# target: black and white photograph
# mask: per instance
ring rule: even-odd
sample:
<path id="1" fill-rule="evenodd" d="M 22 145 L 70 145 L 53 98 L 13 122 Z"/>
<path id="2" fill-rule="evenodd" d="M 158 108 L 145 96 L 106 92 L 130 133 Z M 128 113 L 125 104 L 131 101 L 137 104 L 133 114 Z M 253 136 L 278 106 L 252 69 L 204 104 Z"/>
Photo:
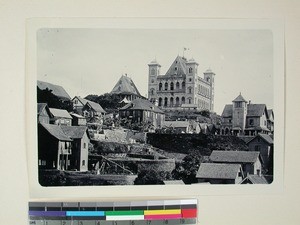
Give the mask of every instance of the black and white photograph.
<path id="1" fill-rule="evenodd" d="M 36 88 L 37 120 L 31 122 L 36 124 L 37 129 L 38 175 L 38 183 L 43 187 L 68 186 L 150 185 L 201 185 L 236 184 L 270 185 L 273 181 L 274 171 L 274 155 L 277 149 L 274 145 L 274 139 L 277 115 L 274 109 L 274 35 L 271 29 L 230 29 L 200 28 L 194 29 L 181 27 L 177 29 L 141 28 L 84 28 L 44 27 L 36 31 Z"/>

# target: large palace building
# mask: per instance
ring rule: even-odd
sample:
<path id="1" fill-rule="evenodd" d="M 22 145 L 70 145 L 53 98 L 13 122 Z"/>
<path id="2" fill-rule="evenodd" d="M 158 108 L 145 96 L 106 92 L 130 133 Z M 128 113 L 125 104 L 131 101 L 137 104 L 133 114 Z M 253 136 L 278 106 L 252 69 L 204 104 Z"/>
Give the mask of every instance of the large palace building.
<path id="1" fill-rule="evenodd" d="M 197 68 L 199 64 L 193 59 L 188 60 L 178 55 L 164 76 L 160 74 L 161 65 L 155 60 L 148 64 L 149 68 L 148 93 L 148 97 L 150 101 L 158 103 L 159 107 L 165 110 L 193 109 L 214 111 L 214 78 L 215 74 L 209 69 L 204 72 L 204 79 L 198 76 Z"/>

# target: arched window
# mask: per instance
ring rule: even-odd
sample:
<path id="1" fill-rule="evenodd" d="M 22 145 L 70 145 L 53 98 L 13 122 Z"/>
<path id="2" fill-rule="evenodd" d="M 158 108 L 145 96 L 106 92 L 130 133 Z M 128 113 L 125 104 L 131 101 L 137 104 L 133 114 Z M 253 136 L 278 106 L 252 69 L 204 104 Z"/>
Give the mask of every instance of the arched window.
<path id="1" fill-rule="evenodd" d="M 154 95 L 154 89 L 151 89 L 150 93 L 151 91 L 151 95 Z"/>
<path id="2" fill-rule="evenodd" d="M 176 106 L 179 106 L 179 97 L 176 97 L 176 104 L 175 102 Z"/>
<path id="3" fill-rule="evenodd" d="M 188 104 L 192 104 L 192 99 L 190 97 L 188 100 Z"/>
<path id="4" fill-rule="evenodd" d="M 159 104 L 157 105 L 162 106 L 162 98 L 160 96 L 159 100 Z"/>
<path id="5" fill-rule="evenodd" d="M 168 90 L 168 83 L 166 81 L 165 86 L 165 90 Z"/>
<path id="6" fill-rule="evenodd" d="M 151 75 L 155 75 L 155 71 L 156 72 L 154 68 L 152 68 L 151 71 Z"/>
<path id="7" fill-rule="evenodd" d="M 159 91 L 163 90 L 162 89 L 162 83 L 159 83 Z"/>
<path id="8" fill-rule="evenodd" d="M 185 104 L 185 97 L 182 97 L 182 101 L 181 99 L 182 104 Z"/>
<path id="9" fill-rule="evenodd" d="M 169 98 L 165 97 L 164 102 L 164 106 L 167 107 L 168 103 L 168 99 Z"/>
<path id="10" fill-rule="evenodd" d="M 180 86 L 179 82 L 176 82 L 176 90 L 179 90 Z"/>
<path id="11" fill-rule="evenodd" d="M 188 93 L 191 94 L 192 92 L 192 87 L 188 87 Z"/>
<path id="12" fill-rule="evenodd" d="M 170 106 L 172 107 L 174 103 L 174 100 L 172 96 L 170 99 Z"/>
<path id="13" fill-rule="evenodd" d="M 170 84 L 170 90 L 174 90 L 174 83 L 172 81 Z"/>
<path id="14" fill-rule="evenodd" d="M 183 80 L 182 85 L 182 89 L 185 89 L 185 82 Z"/>
<path id="15" fill-rule="evenodd" d="M 189 69 L 189 73 L 192 73 L 193 72 L 193 68 L 190 67 Z"/>

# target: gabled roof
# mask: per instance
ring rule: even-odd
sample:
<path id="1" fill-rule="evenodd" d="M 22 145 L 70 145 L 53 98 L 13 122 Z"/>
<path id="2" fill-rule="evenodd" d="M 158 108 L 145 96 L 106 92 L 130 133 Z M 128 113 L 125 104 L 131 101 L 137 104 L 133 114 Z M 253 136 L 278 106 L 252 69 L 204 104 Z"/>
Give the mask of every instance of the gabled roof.
<path id="1" fill-rule="evenodd" d="M 248 104 L 247 107 L 247 116 L 250 117 L 256 117 L 260 116 L 259 117 L 263 115 L 263 113 L 266 113 L 266 117 L 268 118 L 267 109 L 265 104 Z"/>
<path id="2" fill-rule="evenodd" d="M 264 104 L 252 104 L 252 103 L 247 105 L 247 117 L 258 117 L 262 116 L 265 111 L 266 114 L 267 119 L 268 117 L 268 115 L 266 109 L 266 105 Z M 224 108 L 222 113 L 222 117 L 232 117 L 233 113 L 233 105 L 231 104 L 226 104 Z"/>
<path id="3" fill-rule="evenodd" d="M 187 60 L 184 58 L 180 56 L 177 56 L 176 58 L 166 73 L 166 75 L 175 75 L 173 74 L 182 75 L 186 75 L 187 73 L 187 65 L 186 67 Z M 176 67 L 177 69 L 177 70 L 175 69 Z"/>
<path id="4" fill-rule="evenodd" d="M 71 119 L 73 118 L 71 116 L 66 110 L 53 108 L 49 108 L 51 113 L 52 113 L 54 117 L 64 118 Z"/>
<path id="5" fill-rule="evenodd" d="M 246 143 L 248 144 L 259 137 L 261 138 L 266 142 L 271 145 L 273 144 L 273 140 L 271 136 L 267 134 L 258 133 L 257 136 L 254 137 L 249 141 Z"/>
<path id="6" fill-rule="evenodd" d="M 243 183 L 247 181 L 251 183 L 252 184 L 267 184 L 269 183 L 265 178 L 264 176 L 254 175 L 249 175 L 251 174 L 247 175 L 247 177 L 243 179 L 244 180 L 240 183 Z"/>
<path id="7" fill-rule="evenodd" d="M 61 141 L 72 141 L 63 131 L 61 127 L 61 126 L 50 124 L 40 123 L 39 127 L 40 126 L 41 126 L 51 135 L 55 138 Z"/>
<path id="8" fill-rule="evenodd" d="M 49 106 L 48 108 L 47 103 L 37 103 L 37 113 L 39 116 L 44 109 L 47 111 L 47 112 L 49 116 L 49 117 L 53 117 L 52 113 L 50 111 Z"/>
<path id="9" fill-rule="evenodd" d="M 239 96 L 234 99 L 233 102 L 247 102 L 241 94 L 239 94 Z"/>
<path id="10" fill-rule="evenodd" d="M 137 88 L 131 78 L 127 77 L 127 75 L 122 75 L 118 82 L 116 84 L 113 89 L 110 93 L 113 94 L 120 94 L 124 93 L 127 94 L 132 94 L 140 96 L 140 94 Z"/>
<path id="11" fill-rule="evenodd" d="M 149 100 L 138 98 L 127 104 L 123 107 L 119 109 L 122 110 L 142 110 L 151 111 L 159 113 L 163 113 L 163 111 L 149 101 Z"/>
<path id="12" fill-rule="evenodd" d="M 241 168 L 241 165 L 239 164 L 230 164 L 210 163 L 201 163 L 200 167 L 197 173 L 196 178 L 205 179 L 205 178 L 210 179 L 235 179 L 237 176 Z"/>
<path id="13" fill-rule="evenodd" d="M 227 163 L 252 163 L 256 162 L 259 157 L 259 154 L 261 153 L 254 151 L 219 151 L 215 150 L 211 153 L 210 158 L 210 160 L 214 162 Z"/>
<path id="14" fill-rule="evenodd" d="M 53 94 L 58 97 L 65 98 L 69 100 L 71 99 L 69 95 L 62 86 L 52 84 L 47 82 L 41 81 L 37 81 L 37 86 L 42 90 L 44 90 L 48 88 L 50 90 L 52 90 L 52 94 Z"/>
<path id="15" fill-rule="evenodd" d="M 100 104 L 90 101 L 89 101 L 85 104 L 91 107 L 94 111 L 98 112 L 105 113 L 105 111 L 100 105 Z"/>
<path id="16" fill-rule="evenodd" d="M 67 136 L 70 138 L 75 139 L 81 139 L 83 137 L 87 130 L 87 127 L 85 126 L 61 126 L 61 128 L 66 135 Z"/>
<path id="17" fill-rule="evenodd" d="M 268 109 L 270 110 L 267 110 L 268 116 L 268 117 L 272 122 L 274 118 L 274 113 L 272 109 Z"/>
<path id="18" fill-rule="evenodd" d="M 105 111 L 101 106 L 101 105 L 95 102 L 88 100 L 84 98 L 82 98 L 79 96 L 75 96 L 72 100 L 72 101 L 76 98 L 81 102 L 84 107 L 88 102 L 89 104 L 89 106 L 94 109 L 94 110 L 98 112 L 105 113 Z"/>

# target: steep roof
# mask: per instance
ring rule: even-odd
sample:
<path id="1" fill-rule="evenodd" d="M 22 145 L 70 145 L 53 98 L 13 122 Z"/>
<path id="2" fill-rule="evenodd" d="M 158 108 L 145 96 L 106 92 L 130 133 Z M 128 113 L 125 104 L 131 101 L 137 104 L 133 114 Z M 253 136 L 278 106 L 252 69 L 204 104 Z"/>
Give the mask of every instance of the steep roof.
<path id="1" fill-rule="evenodd" d="M 94 110 L 98 112 L 105 113 L 105 111 L 101 106 L 101 105 L 95 102 L 88 100 L 84 98 L 79 97 L 81 96 L 76 96 L 71 100 L 73 101 L 76 97 L 82 104 L 83 105 L 87 105 L 85 104 L 89 103 L 89 106 L 94 109 Z"/>
<path id="2" fill-rule="evenodd" d="M 61 127 L 61 126 L 50 124 L 40 123 L 40 127 L 41 125 L 47 132 L 48 130 L 48 133 L 57 139 L 61 141 L 71 141 L 71 140 L 63 131 Z"/>
<path id="3" fill-rule="evenodd" d="M 81 139 L 84 135 L 87 130 L 87 127 L 85 126 L 61 126 L 61 128 L 66 135 L 67 136 L 70 138 L 75 139 Z"/>
<path id="4" fill-rule="evenodd" d="M 267 111 L 266 109 L 266 105 L 264 104 L 248 104 L 247 107 L 247 116 L 254 116 L 252 117 L 262 116 L 265 111 L 266 114 L 267 119 L 268 117 Z"/>
<path id="5" fill-rule="evenodd" d="M 267 134 L 258 133 L 257 136 L 254 137 L 249 141 L 246 143 L 248 144 L 259 137 L 260 137 L 266 142 L 271 145 L 273 144 L 273 140 L 271 136 Z"/>
<path id="6" fill-rule="evenodd" d="M 264 104 L 252 104 L 252 103 L 247 105 L 247 116 L 250 117 L 258 117 L 262 116 L 266 109 L 266 105 Z M 222 113 L 222 117 L 232 117 L 233 113 L 233 105 L 231 104 L 226 104 L 224 108 Z M 266 115 L 267 117 L 268 119 L 268 115 Z"/>
<path id="7" fill-rule="evenodd" d="M 166 73 L 166 75 L 175 75 L 173 74 L 182 75 L 186 75 L 187 73 L 187 65 L 186 67 L 187 60 L 184 58 L 180 56 L 177 56 L 176 58 Z"/>
<path id="8" fill-rule="evenodd" d="M 149 101 L 145 99 L 138 98 L 127 104 L 123 107 L 119 109 L 122 110 L 142 110 L 151 111 L 159 113 L 163 113 L 163 111 Z"/>
<path id="9" fill-rule="evenodd" d="M 233 102 L 247 102 L 241 94 L 239 94 L 239 96 L 234 99 Z"/>
<path id="10" fill-rule="evenodd" d="M 233 105 L 232 104 L 229 104 L 225 105 L 225 106 L 222 113 L 222 117 L 232 117 L 233 111 Z"/>
<path id="11" fill-rule="evenodd" d="M 66 110 L 53 108 L 49 108 L 51 113 L 52 113 L 54 117 L 64 118 L 71 119 L 73 118 L 71 116 Z"/>
<path id="12" fill-rule="evenodd" d="M 52 94 L 53 94 L 58 97 L 65 98 L 69 100 L 71 99 L 69 95 L 62 86 L 52 84 L 47 82 L 41 81 L 38 80 L 37 82 L 37 86 L 42 90 L 44 90 L 48 88 L 50 90 L 52 90 Z"/>
<path id="13" fill-rule="evenodd" d="M 119 94 L 125 93 L 128 94 L 132 94 L 140 96 L 140 94 L 136 86 L 132 80 L 132 79 L 124 75 L 123 74 L 116 84 L 113 89 L 110 93 Z"/>
<path id="14" fill-rule="evenodd" d="M 272 109 L 268 109 L 270 110 L 267 110 L 268 116 L 268 117 L 272 122 L 274 118 L 274 113 Z"/>
<path id="15" fill-rule="evenodd" d="M 239 164 L 230 164 L 210 163 L 201 163 L 200 167 L 197 173 L 196 178 L 202 178 L 221 179 L 235 179 L 241 167 L 241 165 Z"/>
<path id="16" fill-rule="evenodd" d="M 259 152 L 253 151 L 219 151 L 215 150 L 211 153 L 210 158 L 210 160 L 214 162 L 231 163 L 252 163 L 256 162 L 259 156 Z"/>
<path id="17" fill-rule="evenodd" d="M 88 101 L 87 104 L 88 105 L 94 110 L 97 112 L 105 113 L 105 111 L 100 105 L 100 104 L 90 101 Z"/>

